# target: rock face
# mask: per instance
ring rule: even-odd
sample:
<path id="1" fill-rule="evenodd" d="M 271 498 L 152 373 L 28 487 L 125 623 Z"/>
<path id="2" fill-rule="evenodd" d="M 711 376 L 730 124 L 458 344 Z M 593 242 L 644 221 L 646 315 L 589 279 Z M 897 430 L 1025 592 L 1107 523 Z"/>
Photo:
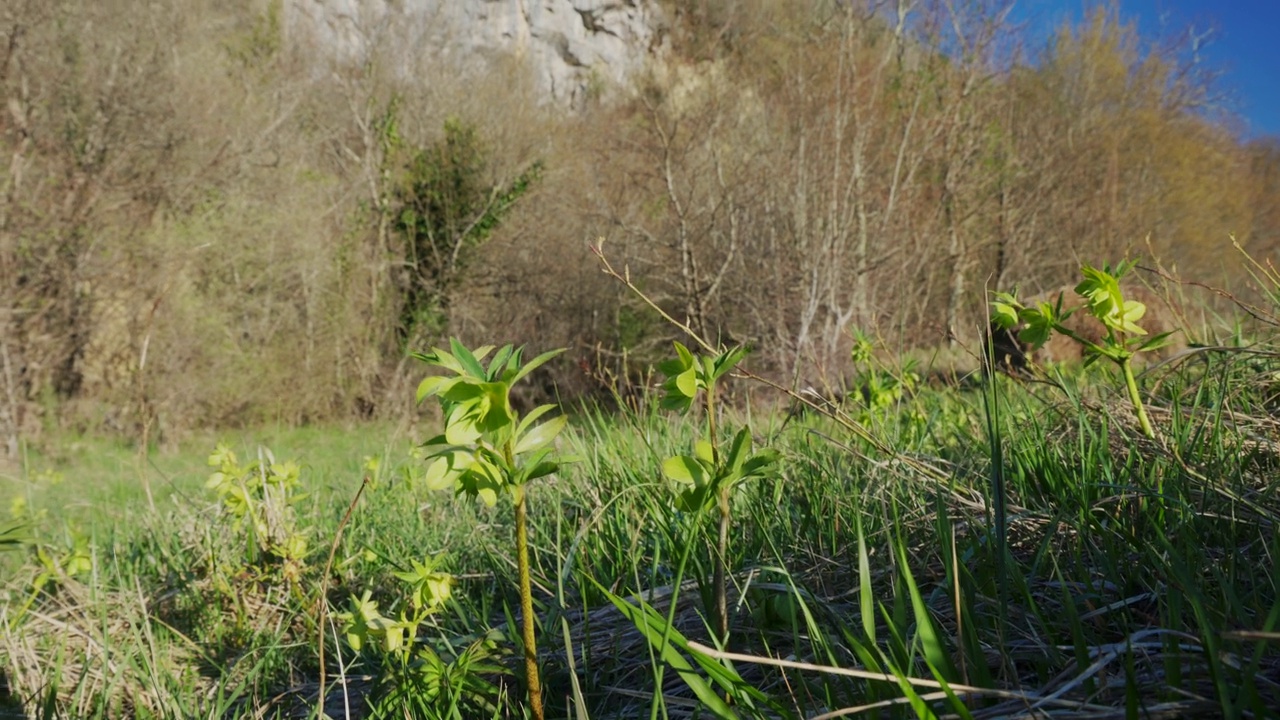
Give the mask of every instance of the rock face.
<path id="1" fill-rule="evenodd" d="M 284 6 L 285 33 L 291 44 L 311 44 L 318 52 L 337 60 L 361 63 L 376 45 L 406 70 L 425 60 L 445 59 L 457 63 L 460 69 L 483 68 L 483 63 L 508 54 L 528 63 L 545 95 L 564 104 L 577 105 L 606 85 L 625 87 L 634 75 L 665 50 L 666 24 L 656 0 L 286 0 Z"/>
<path id="2" fill-rule="evenodd" d="M 1055 332 L 1045 345 L 1034 351 L 1016 337 L 1022 326 L 1009 331 L 992 325 L 991 334 L 996 366 L 1013 371 L 1025 370 L 1028 366 L 1055 363 L 1081 362 L 1084 358 L 1083 347 L 1069 338 Z M 1186 348 L 1185 336 L 1179 330 L 1178 319 L 1179 315 L 1162 296 L 1141 285 L 1123 285 L 1122 291 L 1126 299 L 1144 303 L 1148 309 L 1138 324 L 1152 336 L 1172 331 L 1171 343 L 1162 348 L 1135 356 L 1134 363 L 1139 364 L 1167 359 Z M 1078 309 L 1064 324 L 1082 337 L 1094 342 L 1100 342 L 1105 335 L 1104 327 L 1083 309 Z M 1042 301 L 1055 303 L 1061 294 L 1063 309 L 1082 308 L 1083 300 L 1074 292 L 1074 286 L 1066 286 L 1024 299 L 1023 303 L 1029 306 Z"/>

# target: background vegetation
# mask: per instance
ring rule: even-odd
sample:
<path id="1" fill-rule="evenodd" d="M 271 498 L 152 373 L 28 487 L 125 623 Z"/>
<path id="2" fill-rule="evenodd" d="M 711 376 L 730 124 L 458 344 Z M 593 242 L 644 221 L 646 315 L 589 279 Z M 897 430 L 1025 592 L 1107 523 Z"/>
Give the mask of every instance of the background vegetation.
<path id="1" fill-rule="evenodd" d="M 19 0 L 0 8 L 0 421 L 8 511 L 1 532 L 0 585 L 0 714 L 31 717 L 527 717 L 525 677 L 540 677 L 548 717 L 1045 717 L 1273 716 L 1280 705 L 1280 518 L 1276 256 L 1280 239 L 1280 145 L 1240 139 L 1216 78 L 1176 38 L 1153 46 L 1105 8 L 1034 46 L 995 1 L 854 4 L 844 2 L 668 2 L 670 55 L 630 88 L 598 94 L 575 114 L 541 103 L 514 63 L 474 77 L 376 45 L 358 63 L 329 65 L 285 38 L 279 2 L 172 0 L 153 4 Z M 1058 368 L 1025 383 L 975 373 L 989 289 L 1045 290 L 1076 281 L 1081 266 L 1141 255 L 1146 281 L 1189 276 L 1160 290 L 1183 307 L 1176 325 L 1201 347 L 1140 374 Z M 443 395 L 454 436 L 413 406 L 422 369 L 410 356 L 448 337 L 570 350 L 507 391 L 502 365 L 462 368 L 477 381 Z M 522 675 L 517 622 L 534 614 L 538 651 Z M 433 490 L 451 484 L 498 501 L 495 482 L 521 502 L 467 503 Z M 554 397 L 592 400 L 525 426 Z M 678 324 L 707 342 L 670 358 Z M 778 391 L 826 381 L 847 391 L 827 397 Z M 657 360 L 667 402 L 654 396 Z"/>
<path id="2" fill-rule="evenodd" d="M 671 337 L 590 263 L 587 244 L 603 237 L 661 303 L 707 334 L 755 346 L 770 373 L 810 381 L 847 372 L 848 326 L 876 332 L 905 348 L 975 342 L 987 287 L 1057 288 L 1084 259 L 1154 252 L 1168 265 L 1248 293 L 1237 265 L 1223 260 L 1230 232 L 1257 258 L 1273 255 L 1280 232 L 1280 154 L 1273 140 L 1240 140 L 1223 89 L 1177 37 L 1153 46 L 1106 8 L 1036 46 L 996 2 L 919 2 L 876 13 L 845 4 L 709 1 L 671 5 L 670 55 L 634 88 L 572 114 L 538 103 L 515 66 L 474 78 L 376 46 L 357 64 L 327 65 L 314 50 L 285 43 L 280 2 L 162 2 L 141 13 L 128 3 L 24 2 L 9 3 L 0 16 L 0 296 L 0 426 L 12 457 L 18 440 L 57 427 L 108 429 L 155 441 L 201 426 L 397 415 L 409 394 L 405 351 L 451 333 L 572 349 L 550 374 L 565 396 L 598 390 L 597 379 L 637 373 Z M 468 256 L 482 243 L 499 261 L 474 266 Z"/>

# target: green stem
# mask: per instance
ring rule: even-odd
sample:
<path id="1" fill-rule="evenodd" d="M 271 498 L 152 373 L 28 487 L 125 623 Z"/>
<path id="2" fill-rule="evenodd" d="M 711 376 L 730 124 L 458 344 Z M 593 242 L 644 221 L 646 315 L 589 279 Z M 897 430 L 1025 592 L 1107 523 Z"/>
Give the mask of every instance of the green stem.
<path id="1" fill-rule="evenodd" d="M 729 632 L 728 627 L 727 594 L 727 552 L 730 517 L 729 489 L 727 485 L 718 489 L 719 528 L 716 555 L 714 559 L 715 612 L 719 641 L 727 646 Z M 718 474 L 720 470 L 718 447 L 716 405 L 716 382 L 710 379 L 706 384 L 706 403 L 708 434 L 708 440 L 712 449 L 712 463 Z"/>
<path id="2" fill-rule="evenodd" d="M 714 580 L 716 596 L 716 616 L 719 639 L 723 646 L 727 648 L 729 634 L 727 600 L 727 582 L 726 571 L 730 521 L 730 487 L 726 485 L 719 490 L 718 502 L 720 513 L 719 531 L 714 573 Z"/>
<path id="3" fill-rule="evenodd" d="M 1132 369 L 1131 358 L 1126 357 L 1119 362 L 1124 378 L 1130 400 L 1137 414 L 1143 433 L 1150 439 L 1154 440 L 1156 436 L 1145 407 L 1141 399 L 1135 376 Z"/>
<path id="4" fill-rule="evenodd" d="M 531 714 L 534 720 L 543 720 L 544 716 L 542 706 L 540 681 L 538 670 L 535 629 L 532 600 L 527 532 L 527 513 L 525 488 L 518 486 L 513 489 L 515 505 L 516 543 L 524 652 L 526 676 Z"/>

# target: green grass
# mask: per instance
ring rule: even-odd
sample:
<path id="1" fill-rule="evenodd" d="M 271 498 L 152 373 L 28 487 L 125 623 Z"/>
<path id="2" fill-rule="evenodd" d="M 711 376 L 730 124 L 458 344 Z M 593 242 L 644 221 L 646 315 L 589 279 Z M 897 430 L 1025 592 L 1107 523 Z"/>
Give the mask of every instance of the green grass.
<path id="1" fill-rule="evenodd" d="M 812 717 L 860 706 L 869 717 L 1147 717 L 1156 715 L 1274 717 L 1280 704 L 1280 449 L 1273 358 L 1216 352 L 1142 379 L 1161 441 L 1146 441 L 1113 385 L 1072 376 L 1057 386 L 997 380 L 993 437 L 981 389 L 924 388 L 871 413 L 851 399 L 838 416 L 751 417 L 757 440 L 782 452 L 779 474 L 736 490 L 730 557 L 731 661 L 691 652 L 688 643 L 712 646 L 714 520 L 676 511 L 659 469 L 663 457 L 687 451 L 695 425 L 660 412 L 577 412 L 561 449 L 583 460 L 530 490 L 532 567 L 548 717 L 691 717 L 700 703 L 703 716 Z M 196 437 L 139 465 L 134 447 L 105 438 L 56 438 L 30 450 L 19 474 L 0 478 L 0 490 L 25 502 L 37 543 L 3 555 L 0 655 L 8 685 L 29 717 L 244 717 L 313 714 L 319 670 L 315 608 L 323 585 L 332 617 L 367 588 L 390 617 L 406 595 L 394 572 L 429 554 L 457 578 L 451 602 L 416 637 L 448 661 L 488 636 L 490 665 L 456 717 L 522 717 L 510 502 L 492 509 L 415 487 L 410 431 L 389 424 L 301 429 L 272 428 Z M 306 496 L 295 510 L 311 544 L 305 567 L 295 583 L 246 560 L 252 538 L 217 513 L 204 459 L 219 440 L 251 459 L 260 445 L 302 464 Z M 330 716 L 376 716 L 364 704 L 393 690 L 375 652 L 358 655 L 327 631 L 327 708 Z M 66 557 L 78 533 L 90 539 L 92 568 L 69 576 L 55 570 L 37 591 L 41 557 Z M 382 459 L 342 535 L 330 578 L 321 582 L 330 544 L 365 474 L 368 455 Z M 992 457 L 1000 457 L 1008 512 L 1006 542 L 993 526 Z M 639 597 L 657 612 L 615 607 L 608 597 Z M 449 716 L 440 701 L 423 701 L 415 717 Z M 664 625 L 676 579 L 684 580 L 670 631 Z M 652 692 L 661 657 L 668 658 L 662 694 Z M 852 678 L 833 669 L 884 675 Z M 729 417 L 725 434 L 748 418 Z"/>

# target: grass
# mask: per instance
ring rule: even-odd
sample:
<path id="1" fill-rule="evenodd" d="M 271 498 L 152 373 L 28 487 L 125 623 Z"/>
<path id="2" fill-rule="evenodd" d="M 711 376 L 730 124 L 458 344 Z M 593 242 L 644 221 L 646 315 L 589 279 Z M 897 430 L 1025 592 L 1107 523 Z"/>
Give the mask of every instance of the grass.
<path id="1" fill-rule="evenodd" d="M 999 379 L 986 403 L 981 388 L 922 387 L 873 412 L 850 399 L 835 419 L 818 414 L 729 418 L 730 428 L 749 420 L 759 443 L 782 451 L 780 471 L 734 492 L 734 540 L 729 545 L 731 646 L 716 649 L 713 519 L 677 511 L 659 469 L 662 458 L 688 450 L 696 424 L 658 411 L 577 411 L 560 448 L 583 459 L 529 492 L 530 550 L 548 716 L 581 718 L 700 717 L 1276 717 L 1280 701 L 1280 432 L 1275 357 L 1214 351 L 1142 378 L 1158 440 L 1147 440 L 1114 386 L 1074 376 L 1047 385 Z M 396 572 L 429 555 L 457 578 L 447 609 L 418 630 L 416 642 L 450 661 L 480 646 L 490 654 L 454 717 L 522 717 L 514 565 L 508 558 L 513 513 L 509 502 L 490 509 L 415 487 L 410 429 L 369 425 L 302 429 L 271 428 L 192 438 L 171 452 L 153 452 L 141 469 L 133 447 L 104 438 L 58 438 L 28 452 L 23 468 L 0 485 L 31 523 L 36 541 L 1 557 L 0 658 L 12 700 L 0 717 L 315 717 L 319 672 L 316 609 L 323 590 L 332 617 L 367 588 L 388 617 L 405 601 Z M 247 458 L 261 445 L 301 463 L 307 494 L 295 510 L 310 542 L 306 566 L 294 581 L 251 554 L 252 538 L 217 513 L 204 459 L 219 439 Z M 326 712 L 333 717 L 390 716 L 388 670 L 369 652 L 355 653 L 328 627 Z M 372 480 L 343 531 L 330 578 L 321 578 L 332 539 L 365 474 Z M 1008 532 L 996 533 L 992 484 L 997 468 L 1003 482 Z M 72 572 L 76 537 L 87 538 L 88 568 Z M 441 700 L 413 715 L 450 717 Z"/>

